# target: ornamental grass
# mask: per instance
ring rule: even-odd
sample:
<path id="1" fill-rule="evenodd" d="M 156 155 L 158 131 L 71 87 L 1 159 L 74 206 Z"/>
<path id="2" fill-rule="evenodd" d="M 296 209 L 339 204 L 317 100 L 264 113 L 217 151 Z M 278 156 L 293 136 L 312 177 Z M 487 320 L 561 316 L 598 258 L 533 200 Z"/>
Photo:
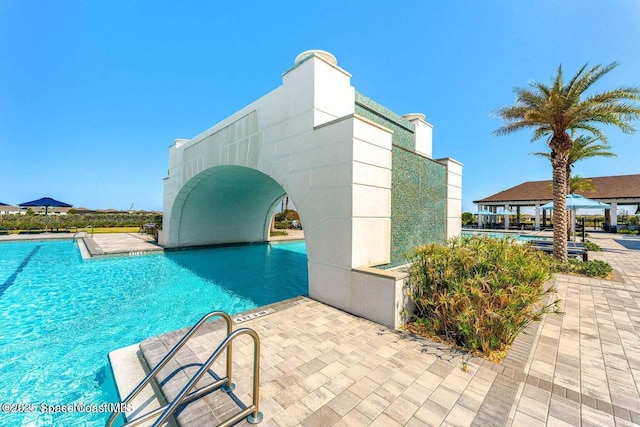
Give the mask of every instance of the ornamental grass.
<path id="1" fill-rule="evenodd" d="M 447 245 L 431 244 L 417 248 L 407 256 L 410 272 L 406 293 L 415 305 L 413 330 L 421 329 L 431 336 L 437 336 L 469 351 L 491 357 L 492 353 L 506 351 L 517 335 L 531 322 L 538 320 L 545 313 L 561 313 L 560 302 L 555 295 L 555 288 L 546 284 L 552 276 L 552 258 L 526 245 L 519 245 L 508 239 L 494 239 L 483 237 L 461 237 L 449 241 Z"/>

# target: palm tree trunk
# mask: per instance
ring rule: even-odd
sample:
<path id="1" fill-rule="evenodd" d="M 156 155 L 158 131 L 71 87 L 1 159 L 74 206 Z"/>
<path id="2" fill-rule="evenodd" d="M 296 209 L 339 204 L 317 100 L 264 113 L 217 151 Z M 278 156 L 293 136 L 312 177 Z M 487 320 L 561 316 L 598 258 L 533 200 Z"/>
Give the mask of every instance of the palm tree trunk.
<path id="1" fill-rule="evenodd" d="M 567 158 L 566 167 L 566 186 L 567 190 L 566 191 L 566 195 L 571 194 L 571 167 L 572 167 L 570 163 Z M 567 240 L 571 240 L 571 235 L 572 221 L 573 217 L 571 214 L 570 210 L 568 210 L 567 215 L 567 228 L 566 230 Z"/>
<path id="2" fill-rule="evenodd" d="M 561 152 L 553 150 L 552 154 L 553 182 L 553 204 L 554 214 L 553 235 L 554 257 L 564 263 L 568 263 L 567 248 L 567 224 L 568 226 L 566 204 L 567 186 L 566 163 L 568 159 L 568 150 Z"/>

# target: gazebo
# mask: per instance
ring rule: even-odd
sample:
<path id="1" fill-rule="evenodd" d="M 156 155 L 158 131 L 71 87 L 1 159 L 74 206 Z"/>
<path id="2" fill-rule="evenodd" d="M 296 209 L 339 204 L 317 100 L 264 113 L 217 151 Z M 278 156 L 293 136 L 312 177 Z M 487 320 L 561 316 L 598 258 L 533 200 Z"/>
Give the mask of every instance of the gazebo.
<path id="1" fill-rule="evenodd" d="M 498 212 L 498 207 L 502 207 L 502 211 L 509 211 L 516 207 L 517 222 L 520 222 L 520 211 L 522 207 L 535 207 L 535 229 L 540 230 L 541 219 L 545 220 L 545 214 L 541 208 L 541 206 L 552 201 L 551 180 L 533 181 L 526 182 L 497 193 L 483 199 L 474 201 L 480 211 Z M 576 192 L 586 197 L 611 205 L 610 209 L 605 210 L 605 224 L 612 229 L 617 228 L 617 214 L 619 206 L 640 206 L 640 174 L 632 175 L 609 176 L 585 178 L 590 180 L 596 190 L 591 192 Z M 509 229 L 509 217 L 505 215 L 505 228 Z"/>

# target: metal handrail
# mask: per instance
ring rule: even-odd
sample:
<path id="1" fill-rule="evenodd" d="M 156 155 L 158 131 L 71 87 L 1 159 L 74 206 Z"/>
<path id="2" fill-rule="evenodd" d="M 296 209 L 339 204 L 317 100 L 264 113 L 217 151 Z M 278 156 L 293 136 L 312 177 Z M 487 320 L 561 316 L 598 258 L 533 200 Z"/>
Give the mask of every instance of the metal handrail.
<path id="1" fill-rule="evenodd" d="M 81 233 L 81 232 L 85 232 L 85 234 L 88 234 L 87 229 L 87 228 L 91 228 L 91 236 L 95 235 L 94 234 L 94 229 L 92 225 L 88 225 L 84 227 L 84 230 L 80 230 L 75 232 L 72 238 L 75 239 L 77 235 Z"/>
<path id="2" fill-rule="evenodd" d="M 260 340 L 258 335 L 254 330 L 247 328 L 243 328 L 235 331 L 226 337 L 225 339 L 174 399 L 166 408 L 162 414 L 152 426 L 157 427 L 165 423 L 180 405 L 192 400 L 191 396 L 195 394 L 205 394 L 200 391 L 193 393 L 189 393 L 219 356 L 226 347 L 230 348 L 233 339 L 241 335 L 248 334 L 253 338 L 254 344 L 253 397 L 253 403 L 239 413 L 218 425 L 218 427 L 226 427 L 235 424 L 243 418 L 247 417 L 247 421 L 252 424 L 256 424 L 262 421 L 263 415 L 259 411 L 259 380 L 260 358 Z"/>
<path id="3" fill-rule="evenodd" d="M 529 236 L 536 236 L 540 234 L 541 233 L 548 231 L 553 231 L 553 229 L 551 228 L 546 228 L 539 230 Z"/>
<path id="4" fill-rule="evenodd" d="M 168 353 L 164 357 L 147 375 L 125 399 L 121 403 L 125 406 L 131 402 L 155 377 L 160 370 L 164 367 L 206 321 L 213 317 L 219 316 L 225 319 L 227 326 L 227 337 L 231 335 L 232 331 L 232 321 L 230 317 L 227 313 L 220 311 L 214 311 L 202 317 Z M 227 391 L 233 390 L 232 377 L 232 348 L 230 344 L 227 349 L 226 378 L 221 381 L 215 382 L 218 386 L 223 385 Z M 144 421 L 159 411 L 156 410 L 124 425 L 135 425 L 140 422 Z M 112 427 L 116 419 L 123 413 L 121 412 L 113 412 L 110 416 L 105 425 L 107 427 Z M 227 383 L 225 384 L 217 384 L 219 383 Z"/>

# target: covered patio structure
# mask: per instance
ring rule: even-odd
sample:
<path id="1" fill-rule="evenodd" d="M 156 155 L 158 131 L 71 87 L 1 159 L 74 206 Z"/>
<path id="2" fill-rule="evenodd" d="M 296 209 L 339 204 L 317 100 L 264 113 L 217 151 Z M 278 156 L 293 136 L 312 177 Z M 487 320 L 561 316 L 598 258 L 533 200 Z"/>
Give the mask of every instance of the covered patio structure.
<path id="1" fill-rule="evenodd" d="M 540 231 L 542 224 L 546 223 L 546 213 L 542 210 L 541 206 L 552 201 L 551 179 L 543 181 L 531 181 L 523 183 L 474 202 L 478 207 L 478 224 L 495 224 L 495 218 L 503 212 L 516 213 L 516 224 L 520 224 L 521 207 L 533 207 L 535 219 L 534 228 Z M 605 210 L 605 227 L 609 230 L 616 230 L 618 221 L 618 209 L 622 206 L 631 206 L 629 210 L 634 212 L 640 204 L 640 174 L 628 175 L 597 177 L 585 178 L 590 179 L 596 191 L 588 192 L 576 192 L 586 197 L 611 205 L 610 209 Z M 508 229 L 514 225 L 510 223 L 510 215 L 504 215 L 504 228 Z M 482 212 L 492 212 L 494 215 L 483 215 Z"/>

